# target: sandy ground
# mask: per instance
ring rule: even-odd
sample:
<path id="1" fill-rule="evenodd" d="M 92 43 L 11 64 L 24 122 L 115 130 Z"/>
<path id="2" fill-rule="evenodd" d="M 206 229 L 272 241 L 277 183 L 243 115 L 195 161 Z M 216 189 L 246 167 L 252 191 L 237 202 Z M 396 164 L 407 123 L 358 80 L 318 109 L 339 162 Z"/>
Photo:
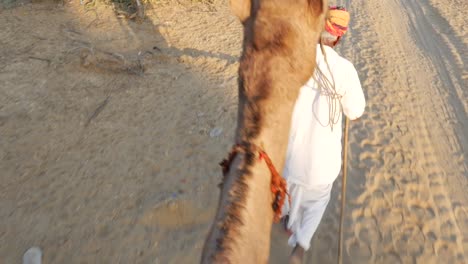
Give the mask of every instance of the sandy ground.
<path id="1" fill-rule="evenodd" d="M 224 2 L 203 5 L 190 2 L 158 2 L 146 7 L 146 20 L 134 23 L 120 17 L 108 6 L 80 6 L 76 0 L 64 4 L 36 3 L 0 10 L 0 263 L 19 263 L 25 250 L 35 245 L 44 249 L 44 263 L 198 263 L 203 242 L 217 203 L 220 172 L 217 163 L 224 157 L 232 142 L 237 110 L 237 60 L 240 53 L 241 27 Z M 467 37 L 466 1 L 417 0 L 374 1 L 356 0 L 351 3 L 352 21 L 351 30 L 339 49 L 340 53 L 354 62 L 361 78 L 368 102 L 367 112 L 360 121 L 353 123 L 350 130 L 350 160 L 345 239 L 346 263 L 468 263 L 468 142 Z M 339 211 L 339 181 L 330 204 L 307 256 L 307 263 L 334 263 L 336 258 Z M 277 226 L 273 230 L 271 263 L 285 263 L 289 252 L 284 235 Z"/>

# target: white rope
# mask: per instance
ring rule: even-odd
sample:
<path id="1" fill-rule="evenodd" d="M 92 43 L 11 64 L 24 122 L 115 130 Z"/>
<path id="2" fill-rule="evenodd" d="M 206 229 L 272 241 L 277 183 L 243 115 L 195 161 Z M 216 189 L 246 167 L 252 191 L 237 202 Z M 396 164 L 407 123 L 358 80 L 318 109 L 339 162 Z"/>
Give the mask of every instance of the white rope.
<path id="1" fill-rule="evenodd" d="M 339 116 L 341 112 L 341 103 L 340 101 L 342 96 L 337 93 L 335 85 L 335 81 L 330 68 L 324 48 L 322 43 L 320 43 L 322 52 L 329 72 L 331 76 L 332 81 L 329 80 L 317 66 L 316 69 L 317 77 L 314 73 L 314 78 L 322 94 L 327 95 L 327 101 L 329 105 L 329 122 L 327 125 L 330 125 L 333 130 L 333 126 L 339 122 Z M 338 253 L 338 264 L 342 264 L 343 248 L 343 231 L 345 210 L 346 194 L 347 166 L 348 138 L 349 120 L 346 116 L 345 118 L 344 135 L 343 164 L 343 169 L 342 167 L 343 174 L 342 179 L 341 202 L 340 215 L 339 230 Z M 335 121 L 335 116 L 337 117 Z"/>
<path id="2" fill-rule="evenodd" d="M 321 51 L 322 51 L 327 68 L 332 80 L 330 81 L 317 65 L 313 77 L 319 88 L 322 95 L 326 95 L 329 108 L 329 119 L 327 124 L 321 124 L 320 119 L 315 117 L 322 126 L 330 126 L 333 131 L 333 126 L 339 122 L 339 118 L 341 111 L 341 102 L 342 95 L 338 94 L 336 90 L 335 81 L 328 62 L 325 50 L 322 43 L 320 42 Z M 343 162 L 342 168 L 343 174 L 342 179 L 341 202 L 340 214 L 339 231 L 338 251 L 337 262 L 338 264 L 342 264 L 343 260 L 343 242 L 344 222 L 346 198 L 347 165 L 348 141 L 349 119 L 345 116 L 344 137 Z M 348 1 L 344 0 L 346 9 L 349 10 L 350 0 Z"/>
<path id="3" fill-rule="evenodd" d="M 329 73 L 331 78 L 331 82 L 327 77 L 317 65 L 313 78 L 317 85 L 321 95 L 325 96 L 328 104 L 329 110 L 328 115 L 329 113 L 328 122 L 325 124 L 322 123 L 320 118 L 316 116 L 316 114 L 314 111 L 313 113 L 319 124 L 325 127 L 330 126 L 332 131 L 334 125 L 338 124 L 341 111 L 341 103 L 340 101 L 342 97 L 336 90 L 336 86 L 334 77 L 329 64 L 323 44 L 320 41 L 321 50 Z"/>

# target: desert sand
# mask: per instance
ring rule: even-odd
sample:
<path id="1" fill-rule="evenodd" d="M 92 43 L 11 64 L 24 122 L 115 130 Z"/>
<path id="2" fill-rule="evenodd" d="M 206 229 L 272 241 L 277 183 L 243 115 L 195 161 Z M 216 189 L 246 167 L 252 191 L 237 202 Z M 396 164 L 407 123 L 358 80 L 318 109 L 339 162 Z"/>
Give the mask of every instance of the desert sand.
<path id="1" fill-rule="evenodd" d="M 20 263 L 23 253 L 33 245 L 43 249 L 43 263 L 198 263 L 205 236 L 217 205 L 221 173 L 218 163 L 230 149 L 237 118 L 237 70 L 242 38 L 241 25 L 230 12 L 226 1 L 203 2 L 181 1 L 151 1 L 146 6 L 144 19 L 129 20 L 119 8 L 92 2 L 81 6 L 79 1 L 26 1 L 0 9 L 0 263 Z M 468 263 L 468 160 L 467 15 L 468 3 L 462 0 L 392 1 L 354 0 L 339 3 L 347 4 L 351 12 L 351 29 L 337 51 L 354 63 L 359 73 L 368 103 L 365 114 L 359 121 L 351 122 L 347 205 L 345 221 L 345 263 Z M 312 243 L 306 263 L 335 263 L 338 233 L 340 182 L 338 178 L 328 209 Z M 271 263 L 285 263 L 289 252 L 286 235 L 275 225 L 272 235 Z"/>

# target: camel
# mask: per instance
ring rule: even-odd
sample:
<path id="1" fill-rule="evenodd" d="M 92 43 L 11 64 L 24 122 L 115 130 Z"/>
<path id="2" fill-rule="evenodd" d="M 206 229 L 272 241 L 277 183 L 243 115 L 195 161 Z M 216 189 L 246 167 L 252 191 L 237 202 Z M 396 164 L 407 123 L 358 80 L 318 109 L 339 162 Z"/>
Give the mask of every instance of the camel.
<path id="1" fill-rule="evenodd" d="M 230 5 L 233 12 L 241 21 L 244 30 L 243 51 L 240 59 L 238 85 L 239 98 L 238 105 L 238 120 L 235 137 L 235 149 L 225 164 L 225 175 L 223 180 L 217 212 L 203 249 L 201 263 L 267 263 L 269 256 L 271 231 L 274 215 L 273 205 L 279 206 L 275 202 L 277 198 L 271 191 L 272 173 L 264 160 L 258 158 L 261 153 L 266 153 L 278 172 L 283 168 L 293 108 L 300 89 L 312 75 L 315 67 L 315 54 L 327 7 L 327 0 L 230 0 Z"/>

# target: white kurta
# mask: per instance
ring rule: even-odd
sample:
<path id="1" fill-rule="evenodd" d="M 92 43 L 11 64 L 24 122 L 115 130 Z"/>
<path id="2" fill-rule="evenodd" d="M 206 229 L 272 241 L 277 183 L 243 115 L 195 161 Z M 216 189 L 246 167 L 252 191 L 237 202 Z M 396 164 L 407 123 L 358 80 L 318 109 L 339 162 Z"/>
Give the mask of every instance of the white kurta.
<path id="1" fill-rule="evenodd" d="M 311 78 L 306 85 L 301 88 L 293 113 L 285 166 L 283 174 L 289 183 L 294 183 L 309 188 L 314 186 L 332 184 L 337 177 L 341 168 L 342 150 L 341 142 L 342 134 L 341 110 L 339 108 L 334 119 L 338 122 L 331 129 L 329 125 L 329 98 L 321 93 L 316 82 Z M 357 73 L 352 63 L 341 57 L 330 47 L 324 46 L 328 62 L 335 81 L 336 91 L 341 97 L 342 110 L 352 120 L 361 116 L 365 107 L 365 99 Z M 317 66 L 331 81 L 331 76 L 325 62 L 319 44 L 317 50 Z"/>
<path id="2" fill-rule="evenodd" d="M 341 57 L 331 48 L 327 46 L 324 47 L 330 69 L 326 65 L 320 46 L 317 46 L 317 66 L 328 79 L 332 81 L 330 70 L 333 75 L 337 92 L 341 97 L 336 105 L 341 106 L 333 118 L 335 122 L 332 129 L 330 125 L 330 98 L 319 89 L 315 80 L 311 78 L 306 85 L 302 87 L 294 109 L 285 166 L 283 174 L 288 184 L 288 189 L 292 199 L 292 204 L 285 203 L 283 214 L 289 214 L 288 227 L 293 233 L 288 242 L 292 247 L 299 243 L 306 251 L 309 247 L 311 239 L 319 224 L 328 203 L 332 186 L 340 171 L 342 159 L 342 148 L 341 144 L 342 132 L 342 111 L 352 120 L 361 116 L 365 107 L 365 99 L 357 73 L 353 65 L 347 60 Z"/>

